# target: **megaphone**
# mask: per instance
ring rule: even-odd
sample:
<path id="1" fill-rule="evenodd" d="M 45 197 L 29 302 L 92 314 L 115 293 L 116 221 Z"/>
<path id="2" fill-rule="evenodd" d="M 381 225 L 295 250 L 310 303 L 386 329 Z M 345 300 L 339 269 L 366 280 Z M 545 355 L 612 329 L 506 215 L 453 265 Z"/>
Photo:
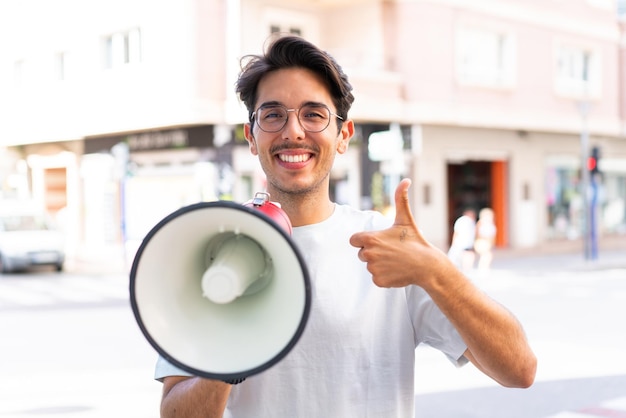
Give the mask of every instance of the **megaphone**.
<path id="1" fill-rule="evenodd" d="M 267 194 L 257 193 L 254 199 L 244 205 L 226 201 L 202 202 L 183 207 L 164 218 L 146 235 L 135 256 L 130 273 L 130 298 L 133 314 L 143 334 L 155 350 L 169 362 L 193 375 L 230 382 L 237 382 L 269 368 L 284 358 L 300 338 L 309 316 L 311 301 L 310 279 L 304 259 L 291 238 L 291 224 L 287 216 L 278 205 L 270 201 Z"/>

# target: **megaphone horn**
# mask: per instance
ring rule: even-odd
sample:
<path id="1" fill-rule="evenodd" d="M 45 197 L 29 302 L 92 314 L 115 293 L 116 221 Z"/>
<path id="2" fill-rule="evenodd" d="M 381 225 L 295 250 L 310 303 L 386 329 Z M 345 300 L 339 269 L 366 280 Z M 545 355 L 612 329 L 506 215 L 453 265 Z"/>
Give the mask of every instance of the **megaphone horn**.
<path id="1" fill-rule="evenodd" d="M 143 334 L 156 351 L 169 362 L 193 375 L 227 381 L 238 381 L 267 369 L 282 359 L 294 346 L 304 330 L 310 310 L 311 296 L 309 275 L 304 261 L 291 237 L 292 226 L 285 212 L 264 193 L 257 193 L 253 199 L 243 205 L 227 201 L 203 202 L 183 207 L 164 218 L 146 235 L 134 259 L 130 274 L 130 296 L 133 313 Z"/>

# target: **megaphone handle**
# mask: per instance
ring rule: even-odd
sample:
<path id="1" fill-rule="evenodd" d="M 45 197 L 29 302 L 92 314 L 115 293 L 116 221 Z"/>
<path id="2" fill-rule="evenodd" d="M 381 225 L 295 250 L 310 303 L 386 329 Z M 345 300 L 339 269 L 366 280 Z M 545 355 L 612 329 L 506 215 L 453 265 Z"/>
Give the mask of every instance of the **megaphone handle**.
<path id="1" fill-rule="evenodd" d="M 235 385 L 241 383 L 247 379 L 245 378 L 241 378 L 237 379 L 224 380 L 222 381 L 228 384 Z"/>
<path id="2" fill-rule="evenodd" d="M 291 236 L 292 232 L 292 226 L 290 220 L 278 202 L 271 202 L 269 193 L 263 192 L 257 192 L 253 199 L 244 204 L 244 206 L 252 207 L 258 210 L 268 216 L 281 227 Z"/>

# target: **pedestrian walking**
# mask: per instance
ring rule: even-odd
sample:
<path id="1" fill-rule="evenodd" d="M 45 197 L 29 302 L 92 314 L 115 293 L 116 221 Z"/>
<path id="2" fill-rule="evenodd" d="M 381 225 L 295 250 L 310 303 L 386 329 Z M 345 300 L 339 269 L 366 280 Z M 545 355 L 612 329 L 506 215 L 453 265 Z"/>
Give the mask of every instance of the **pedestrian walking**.
<path id="1" fill-rule="evenodd" d="M 448 251 L 448 256 L 453 263 L 463 271 L 468 271 L 472 269 L 475 261 L 474 247 L 476 236 L 476 212 L 471 208 L 466 208 L 458 219 L 454 222 L 452 242 Z"/>
<path id="2" fill-rule="evenodd" d="M 489 270 L 493 259 L 493 248 L 495 244 L 495 239 L 497 230 L 494 219 L 494 211 L 490 208 L 484 208 L 480 210 L 478 220 L 476 224 L 476 239 L 474 244 L 474 248 L 478 259 L 478 270 L 485 271 Z"/>

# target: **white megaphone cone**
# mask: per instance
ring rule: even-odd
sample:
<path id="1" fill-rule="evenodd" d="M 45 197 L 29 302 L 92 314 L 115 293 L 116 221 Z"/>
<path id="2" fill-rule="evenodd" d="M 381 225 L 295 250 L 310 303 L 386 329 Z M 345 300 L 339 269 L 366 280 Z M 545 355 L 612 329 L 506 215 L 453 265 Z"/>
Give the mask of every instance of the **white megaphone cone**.
<path id="1" fill-rule="evenodd" d="M 130 276 L 130 293 L 133 312 L 143 334 L 158 353 L 173 364 L 197 376 L 228 381 L 237 381 L 264 370 L 281 360 L 293 347 L 300 337 L 308 320 L 311 298 L 308 271 L 301 255 L 290 237 L 291 225 L 284 211 L 265 194 L 258 194 L 253 200 L 243 205 L 224 201 L 201 203 L 184 207 L 166 217 L 149 232 L 135 256 Z"/>

